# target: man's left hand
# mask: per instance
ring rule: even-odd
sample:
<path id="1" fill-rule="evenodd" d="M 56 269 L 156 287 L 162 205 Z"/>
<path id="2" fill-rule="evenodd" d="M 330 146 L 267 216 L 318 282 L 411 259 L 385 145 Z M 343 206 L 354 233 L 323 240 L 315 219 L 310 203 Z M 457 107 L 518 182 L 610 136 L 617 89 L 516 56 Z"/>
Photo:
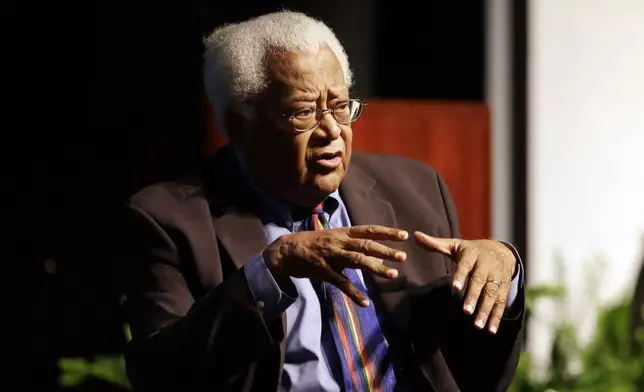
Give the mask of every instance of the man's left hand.
<path id="1" fill-rule="evenodd" d="M 516 268 L 517 261 L 511 250 L 501 242 L 486 239 L 480 240 L 466 240 L 450 238 L 435 238 L 420 232 L 415 232 L 414 236 L 417 242 L 427 250 L 444 254 L 450 257 L 457 265 L 452 284 L 455 289 L 462 290 L 469 275 L 469 281 L 464 303 L 464 311 L 468 314 L 472 314 L 479 304 L 475 320 L 475 327 L 482 329 L 487 325 L 488 331 L 493 334 L 497 331 L 506 307 L 508 293 Z"/>

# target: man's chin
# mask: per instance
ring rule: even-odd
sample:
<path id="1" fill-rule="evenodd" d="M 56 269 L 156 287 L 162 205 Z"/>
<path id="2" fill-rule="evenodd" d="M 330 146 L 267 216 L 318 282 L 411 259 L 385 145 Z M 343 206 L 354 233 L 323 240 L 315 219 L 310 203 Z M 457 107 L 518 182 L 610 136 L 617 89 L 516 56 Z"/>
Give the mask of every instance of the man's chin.
<path id="1" fill-rule="evenodd" d="M 344 177 L 344 169 L 338 167 L 338 169 L 328 173 L 315 173 L 312 181 L 312 185 L 318 190 L 322 193 L 330 194 L 337 190 L 341 183 Z"/>

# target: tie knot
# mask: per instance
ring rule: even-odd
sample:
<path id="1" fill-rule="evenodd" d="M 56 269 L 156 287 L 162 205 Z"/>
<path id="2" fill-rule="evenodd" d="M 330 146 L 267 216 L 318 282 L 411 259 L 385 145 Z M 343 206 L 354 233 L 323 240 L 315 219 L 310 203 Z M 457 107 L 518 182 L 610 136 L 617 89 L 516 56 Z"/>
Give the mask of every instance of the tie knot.
<path id="1" fill-rule="evenodd" d="M 324 212 L 324 208 L 323 203 L 319 203 L 314 209 L 313 212 L 316 214 L 323 214 Z"/>

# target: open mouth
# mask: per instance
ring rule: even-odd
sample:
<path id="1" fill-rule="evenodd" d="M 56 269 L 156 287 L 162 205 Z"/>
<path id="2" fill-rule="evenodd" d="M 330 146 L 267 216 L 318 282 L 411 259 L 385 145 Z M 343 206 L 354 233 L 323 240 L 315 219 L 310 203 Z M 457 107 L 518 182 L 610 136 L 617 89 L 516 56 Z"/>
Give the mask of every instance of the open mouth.
<path id="1" fill-rule="evenodd" d="M 337 167 L 341 164 L 343 155 L 342 151 L 335 151 L 337 152 L 332 152 L 319 154 L 314 156 L 313 161 L 317 166 L 319 166 L 332 169 Z"/>

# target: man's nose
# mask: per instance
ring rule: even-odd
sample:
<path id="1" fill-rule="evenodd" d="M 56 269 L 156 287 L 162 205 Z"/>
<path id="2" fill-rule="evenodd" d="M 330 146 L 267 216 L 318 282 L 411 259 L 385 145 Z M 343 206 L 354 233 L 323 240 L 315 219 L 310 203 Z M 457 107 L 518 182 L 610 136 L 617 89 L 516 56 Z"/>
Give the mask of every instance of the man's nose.
<path id="1" fill-rule="evenodd" d="M 333 116 L 331 111 L 322 110 L 320 121 L 318 126 L 316 132 L 324 133 L 324 137 L 334 140 L 340 137 L 342 131 L 338 123 Z"/>

